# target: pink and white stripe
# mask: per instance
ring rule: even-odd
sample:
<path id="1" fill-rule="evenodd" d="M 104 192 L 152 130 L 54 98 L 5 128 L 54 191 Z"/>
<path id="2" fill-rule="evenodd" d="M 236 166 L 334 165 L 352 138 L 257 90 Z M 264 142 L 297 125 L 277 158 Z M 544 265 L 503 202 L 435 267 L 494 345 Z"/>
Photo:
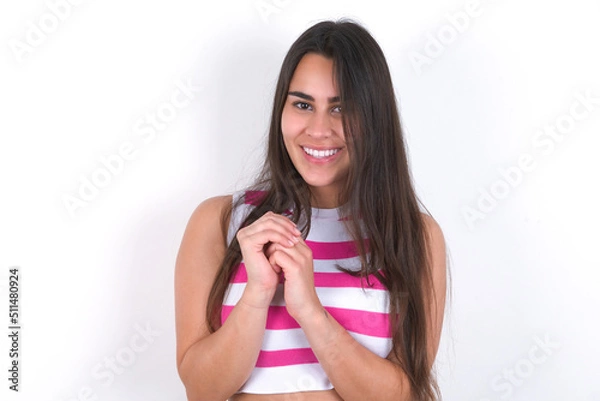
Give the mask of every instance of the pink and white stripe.
<path id="1" fill-rule="evenodd" d="M 311 230 L 306 242 L 313 252 L 315 287 L 320 300 L 326 310 L 361 344 L 383 358 L 389 354 L 392 343 L 389 318 L 389 294 L 383 285 L 372 275 L 368 281 L 336 270 L 335 263 L 354 271 L 360 267 L 360 262 L 354 245 L 335 209 L 312 209 Z M 333 388 L 312 350 L 301 328 L 286 310 L 283 291 L 283 283 L 279 285 L 268 312 L 265 334 L 256 366 L 248 380 L 238 392 L 265 394 L 326 390 Z M 221 316 L 223 323 L 241 297 L 247 281 L 246 267 L 242 262 L 230 283 L 224 299 Z M 233 197 L 245 196 L 245 204 L 233 211 L 228 234 L 230 242 L 241 222 L 259 199 L 260 192 L 237 192 Z"/>

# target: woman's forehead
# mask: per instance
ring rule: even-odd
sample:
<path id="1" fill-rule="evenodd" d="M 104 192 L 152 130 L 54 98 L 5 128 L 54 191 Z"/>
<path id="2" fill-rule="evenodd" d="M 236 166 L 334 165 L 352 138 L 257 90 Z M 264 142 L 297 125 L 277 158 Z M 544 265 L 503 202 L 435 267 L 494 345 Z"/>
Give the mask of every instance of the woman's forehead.
<path id="1" fill-rule="evenodd" d="M 309 53 L 303 57 L 296 68 L 291 80 L 289 90 L 292 92 L 300 92 L 309 95 L 317 100 L 329 100 L 339 95 L 336 89 L 336 83 L 334 79 L 333 68 L 333 60 L 324 57 L 320 55 Z"/>

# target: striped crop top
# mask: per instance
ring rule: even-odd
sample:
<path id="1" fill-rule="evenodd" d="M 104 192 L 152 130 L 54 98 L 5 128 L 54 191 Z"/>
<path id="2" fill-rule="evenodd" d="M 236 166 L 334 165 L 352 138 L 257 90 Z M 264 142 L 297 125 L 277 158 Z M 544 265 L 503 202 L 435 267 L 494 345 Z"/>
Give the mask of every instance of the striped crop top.
<path id="1" fill-rule="evenodd" d="M 315 289 L 323 306 L 349 333 L 355 340 L 384 359 L 392 349 L 389 318 L 389 293 L 374 276 L 369 279 L 370 286 L 363 280 L 336 269 L 336 264 L 348 269 L 360 270 L 360 263 L 356 249 L 338 214 L 338 209 L 321 209 L 313 208 L 311 226 L 306 242 L 313 252 Z M 237 393 L 268 394 L 326 390 L 334 388 L 313 352 L 303 331 L 298 324 L 287 312 L 283 295 L 283 284 L 279 284 L 268 311 L 265 334 L 257 362 L 249 378 Z M 241 297 L 247 281 L 246 271 L 242 261 L 231 281 L 225 294 L 221 315 L 222 323 L 226 320 L 231 311 Z M 241 224 L 252 208 L 258 192 L 240 191 L 233 194 L 234 201 L 244 196 L 244 203 L 232 211 L 227 237 L 228 244 L 233 239 Z"/>

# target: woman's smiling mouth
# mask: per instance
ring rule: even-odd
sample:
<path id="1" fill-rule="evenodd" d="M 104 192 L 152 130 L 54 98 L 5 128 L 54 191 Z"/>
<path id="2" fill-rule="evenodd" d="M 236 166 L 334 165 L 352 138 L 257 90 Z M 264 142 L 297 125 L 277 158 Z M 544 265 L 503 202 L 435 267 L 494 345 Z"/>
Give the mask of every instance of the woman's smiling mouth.
<path id="1" fill-rule="evenodd" d="M 316 149 L 304 146 L 302 146 L 302 150 L 303 149 L 305 154 L 312 157 L 316 159 L 323 160 L 335 155 L 342 149 L 340 148 L 320 149 Z"/>

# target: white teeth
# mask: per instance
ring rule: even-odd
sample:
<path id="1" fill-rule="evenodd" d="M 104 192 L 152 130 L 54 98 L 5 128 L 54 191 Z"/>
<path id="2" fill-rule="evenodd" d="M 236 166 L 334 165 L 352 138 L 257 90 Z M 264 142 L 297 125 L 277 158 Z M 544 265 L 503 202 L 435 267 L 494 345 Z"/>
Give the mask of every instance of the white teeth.
<path id="1" fill-rule="evenodd" d="M 320 150 L 310 149 L 312 148 L 303 147 L 304 151 L 308 154 L 316 158 L 322 158 L 331 156 L 339 151 L 339 149 Z"/>

